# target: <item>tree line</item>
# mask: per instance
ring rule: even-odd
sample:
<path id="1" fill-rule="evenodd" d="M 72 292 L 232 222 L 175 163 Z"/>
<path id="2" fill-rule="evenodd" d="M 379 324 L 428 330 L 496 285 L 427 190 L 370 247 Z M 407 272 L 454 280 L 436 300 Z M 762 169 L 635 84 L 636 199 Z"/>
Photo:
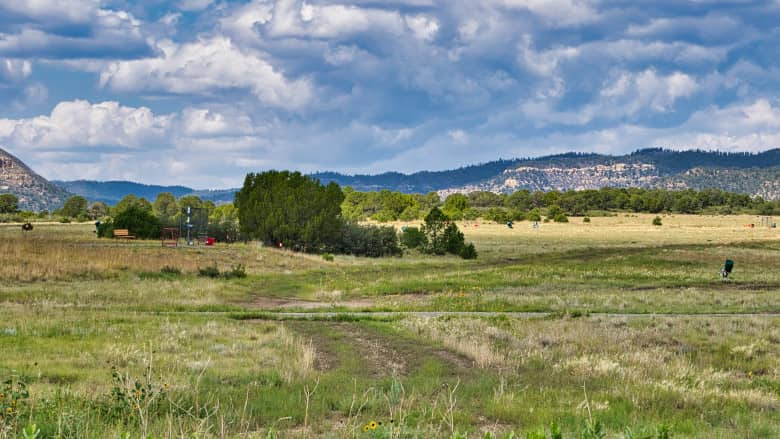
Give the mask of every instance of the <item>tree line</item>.
<path id="1" fill-rule="evenodd" d="M 342 207 L 347 197 L 339 185 L 333 182 L 323 186 L 317 179 L 296 172 L 282 171 L 270 171 L 262 173 L 247 175 L 242 188 L 236 195 L 236 203 L 241 231 L 251 238 L 260 240 L 272 246 L 313 253 L 335 252 L 360 256 L 390 256 L 401 255 L 403 251 L 401 243 L 406 243 L 405 248 L 416 248 L 423 252 L 433 254 L 455 254 L 467 259 L 476 258 L 477 254 L 473 245 L 465 243 L 464 236 L 451 219 L 435 206 L 427 212 L 422 230 L 411 228 L 402 232 L 400 236 L 394 227 L 359 224 L 343 212 Z M 413 234 L 417 239 L 411 240 Z"/>
<path id="2" fill-rule="evenodd" d="M 631 188 L 604 188 L 597 190 L 567 191 L 535 191 L 521 190 L 508 195 L 484 191 L 475 191 L 467 194 L 455 193 L 442 200 L 436 192 L 425 194 L 407 194 L 385 190 L 377 192 L 358 192 L 347 186 L 344 190 L 345 198 L 342 204 L 343 216 L 353 221 L 372 220 L 380 222 L 395 221 L 411 221 L 421 219 L 434 207 L 439 207 L 446 215 L 455 220 L 483 218 L 498 221 L 536 220 L 542 210 L 548 211 L 552 209 L 555 213 L 569 216 L 582 216 L 603 214 L 608 212 L 625 211 L 640 213 L 678 213 L 693 214 L 700 213 L 719 214 L 752 213 L 766 215 L 780 213 L 780 202 L 714 189 L 699 190 L 674 190 Z"/>

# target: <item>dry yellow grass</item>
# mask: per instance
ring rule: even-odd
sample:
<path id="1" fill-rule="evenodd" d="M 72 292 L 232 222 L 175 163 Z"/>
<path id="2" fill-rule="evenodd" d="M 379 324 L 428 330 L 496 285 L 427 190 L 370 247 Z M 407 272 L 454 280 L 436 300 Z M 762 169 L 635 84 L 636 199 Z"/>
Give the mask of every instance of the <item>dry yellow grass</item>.
<path id="1" fill-rule="evenodd" d="M 92 231 L 94 226 L 82 224 L 62 225 L 36 224 L 35 231 L 24 234 L 16 225 L 0 225 L 0 279 L 26 282 L 83 279 L 107 278 L 124 271 L 143 272 L 159 272 L 163 266 L 175 267 L 186 273 L 196 272 L 198 268 L 216 264 L 224 271 L 234 265 L 243 264 L 251 273 L 278 272 L 315 267 L 322 264 L 322 260 L 315 256 L 273 250 L 254 243 L 193 247 L 163 248 L 158 241 L 120 241 L 109 239 L 97 239 Z"/>

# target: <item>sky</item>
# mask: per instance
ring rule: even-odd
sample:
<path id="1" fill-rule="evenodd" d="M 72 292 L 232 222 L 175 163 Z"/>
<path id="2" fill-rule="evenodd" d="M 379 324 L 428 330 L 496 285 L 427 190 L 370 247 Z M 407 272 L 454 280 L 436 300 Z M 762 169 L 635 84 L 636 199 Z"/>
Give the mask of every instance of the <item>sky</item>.
<path id="1" fill-rule="evenodd" d="M 648 147 L 734 151 L 760 151 L 780 146 L 780 0 L 750 1 L 614 0 L 251 0 L 0 0 L 0 146 L 19 157 L 48 179 L 128 180 L 158 184 L 183 184 L 198 188 L 239 187 L 246 173 L 272 169 L 366 173 L 447 169 L 504 158 L 537 156 L 572 151 L 618 154 Z"/>

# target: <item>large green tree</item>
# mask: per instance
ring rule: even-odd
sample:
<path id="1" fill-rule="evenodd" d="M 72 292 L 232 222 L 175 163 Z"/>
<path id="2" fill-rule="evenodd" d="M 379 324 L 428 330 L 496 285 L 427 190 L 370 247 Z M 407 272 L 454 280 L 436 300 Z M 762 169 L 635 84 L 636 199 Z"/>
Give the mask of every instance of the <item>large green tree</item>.
<path id="1" fill-rule="evenodd" d="M 178 224 L 176 218 L 179 208 L 176 199 L 172 193 L 168 192 L 159 193 L 152 205 L 153 212 L 164 225 L 173 225 Z"/>
<path id="2" fill-rule="evenodd" d="M 236 202 L 241 230 L 248 236 L 275 245 L 281 241 L 286 247 L 309 252 L 318 251 L 331 246 L 339 240 L 342 222 L 340 206 L 344 199 L 344 195 L 338 185 L 332 182 L 326 186 L 321 185 L 319 181 L 298 172 L 280 171 L 270 171 L 257 174 L 251 173 L 247 175 L 243 187 L 236 195 Z"/>
<path id="3" fill-rule="evenodd" d="M 74 196 L 67 199 L 64 204 L 60 212 L 63 216 L 72 218 L 76 218 L 87 215 L 87 199 L 82 196 Z"/>
<path id="4" fill-rule="evenodd" d="M 18 199 L 15 195 L 11 194 L 0 194 L 0 213 L 15 213 L 18 209 Z"/>
<path id="5" fill-rule="evenodd" d="M 131 207 L 136 207 L 142 210 L 150 212 L 152 211 L 152 206 L 150 202 L 144 198 L 140 198 L 132 194 L 128 194 L 119 201 L 111 210 L 112 216 L 116 216 L 125 210 Z"/>

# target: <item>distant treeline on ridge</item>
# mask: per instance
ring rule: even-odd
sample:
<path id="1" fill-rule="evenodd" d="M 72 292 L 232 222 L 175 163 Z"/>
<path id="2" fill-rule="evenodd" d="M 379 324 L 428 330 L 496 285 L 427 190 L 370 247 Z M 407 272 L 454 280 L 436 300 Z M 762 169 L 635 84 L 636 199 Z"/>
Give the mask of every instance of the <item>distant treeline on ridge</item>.
<path id="1" fill-rule="evenodd" d="M 533 192 L 521 190 L 509 195 L 478 191 L 467 194 L 453 194 L 442 200 L 437 193 L 421 194 L 407 194 L 385 190 L 377 192 L 358 192 L 347 186 L 341 212 L 349 220 L 406 221 L 421 219 L 432 207 L 440 207 L 452 219 L 472 219 L 481 218 L 498 221 L 516 221 L 538 216 L 542 209 L 551 210 L 573 216 L 583 216 L 616 211 L 625 211 L 651 213 L 708 213 L 717 214 L 750 213 L 769 215 L 780 211 L 780 202 L 770 202 L 758 197 L 712 189 L 697 191 L 689 189 L 677 191 L 658 189 L 624 188 L 603 188 L 598 190 Z"/>

